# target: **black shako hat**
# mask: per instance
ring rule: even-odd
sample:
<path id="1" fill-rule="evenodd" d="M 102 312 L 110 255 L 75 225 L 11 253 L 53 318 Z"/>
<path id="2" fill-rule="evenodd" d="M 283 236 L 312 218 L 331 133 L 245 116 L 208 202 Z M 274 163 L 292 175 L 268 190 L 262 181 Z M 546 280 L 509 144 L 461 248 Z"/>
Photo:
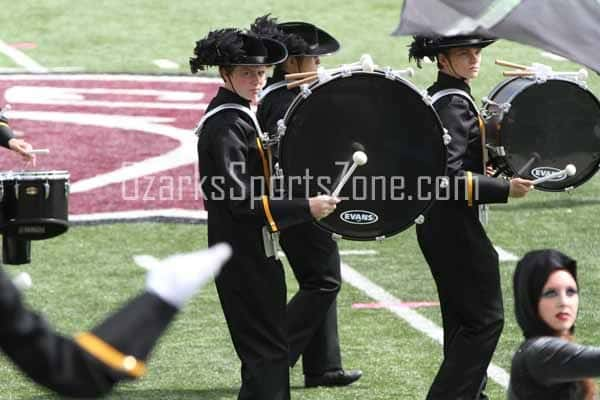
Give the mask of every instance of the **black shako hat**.
<path id="1" fill-rule="evenodd" d="M 304 22 L 291 22 L 277 23 L 277 18 L 270 18 L 270 14 L 257 18 L 251 26 L 251 31 L 262 37 L 274 39 L 284 43 L 290 56 L 318 56 L 330 54 L 337 52 L 340 48 L 340 44 L 335 38 L 325 31 L 312 24 Z"/>
<path id="2" fill-rule="evenodd" d="M 517 321 L 527 339 L 540 336 L 554 336 L 555 332 L 539 317 L 538 306 L 543 288 L 551 274 L 557 270 L 566 269 L 577 282 L 577 270 L 576 261 L 557 250 L 549 249 L 529 251 L 517 264 L 513 277 L 514 304 Z"/>
<path id="3" fill-rule="evenodd" d="M 409 59 L 413 59 L 417 60 L 417 63 L 420 67 L 420 62 L 425 56 L 432 59 L 445 50 L 452 48 L 465 47 L 483 48 L 495 42 L 498 39 L 474 35 L 460 35 L 458 36 L 445 36 L 437 37 L 415 36 L 413 37 L 413 41 L 409 47 Z"/>
<path id="4" fill-rule="evenodd" d="M 195 56 L 190 58 L 190 65 L 192 73 L 202 70 L 207 66 L 235 66 L 244 65 L 248 66 L 271 65 L 283 62 L 287 57 L 287 51 L 284 45 L 276 40 L 264 37 L 260 37 L 250 32 L 244 32 L 235 28 L 228 28 L 209 32 L 206 37 L 196 42 L 194 53 Z"/>

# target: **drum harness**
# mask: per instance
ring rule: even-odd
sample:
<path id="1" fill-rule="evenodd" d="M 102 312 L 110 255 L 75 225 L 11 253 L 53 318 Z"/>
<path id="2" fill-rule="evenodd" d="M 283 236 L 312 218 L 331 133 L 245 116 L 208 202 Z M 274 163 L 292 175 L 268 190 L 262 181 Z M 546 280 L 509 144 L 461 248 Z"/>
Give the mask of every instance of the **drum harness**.
<path id="1" fill-rule="evenodd" d="M 263 149 L 268 149 L 272 143 L 267 134 L 263 132 L 254 113 L 247 107 L 234 103 L 225 103 L 213 109 L 205 114 L 199 122 L 194 132 L 198 138 L 205 123 L 209 118 L 218 113 L 225 110 L 230 109 L 236 110 L 241 112 L 248 116 L 252 121 L 257 133 L 257 143 L 259 151 L 263 164 L 263 170 L 266 180 L 267 187 L 270 185 L 269 182 L 271 175 L 271 169 L 272 161 L 271 152 L 267 150 L 267 158 Z M 265 225 L 262 229 L 262 235 L 264 248 L 266 257 L 273 257 L 278 260 L 279 242 L 279 231 L 275 228 Z"/>
<path id="2" fill-rule="evenodd" d="M 442 98 L 455 95 L 459 96 L 465 99 L 470 103 L 478 118 L 480 127 L 483 158 L 482 156 L 483 164 L 483 172 L 485 175 L 488 157 L 485 133 L 485 125 L 478 108 L 475 102 L 467 92 L 463 90 L 454 88 L 452 89 L 445 89 L 435 93 L 431 98 L 432 105 L 434 104 Z M 488 219 L 489 206 L 486 204 L 480 204 L 478 207 L 479 220 L 483 225 L 487 225 Z"/>

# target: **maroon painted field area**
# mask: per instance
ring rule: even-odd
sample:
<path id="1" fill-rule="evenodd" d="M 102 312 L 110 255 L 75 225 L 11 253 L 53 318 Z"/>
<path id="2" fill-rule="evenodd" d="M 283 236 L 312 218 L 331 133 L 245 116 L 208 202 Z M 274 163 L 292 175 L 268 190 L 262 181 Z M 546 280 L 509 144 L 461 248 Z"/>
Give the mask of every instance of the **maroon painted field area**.
<path id="1" fill-rule="evenodd" d="M 0 106 L 10 104 L 10 109 L 6 112 L 13 130 L 24 133 L 24 138 L 36 148 L 50 150 L 50 155 L 38 155 L 37 166 L 25 165 L 13 152 L 1 151 L 0 170 L 21 173 L 25 171 L 52 171 L 65 170 L 70 173 L 71 192 L 69 204 L 70 215 L 171 209 L 202 210 L 203 206 L 197 184 L 198 177 L 193 130 L 218 86 L 218 81 L 212 79 L 185 77 L 106 75 L 14 75 L 0 77 Z"/>

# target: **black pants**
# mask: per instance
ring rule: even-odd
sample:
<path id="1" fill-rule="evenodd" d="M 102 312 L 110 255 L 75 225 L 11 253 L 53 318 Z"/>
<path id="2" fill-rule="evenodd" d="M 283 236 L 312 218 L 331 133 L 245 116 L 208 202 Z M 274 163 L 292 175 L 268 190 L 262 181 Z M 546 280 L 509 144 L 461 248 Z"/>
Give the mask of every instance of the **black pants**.
<path id="1" fill-rule="evenodd" d="M 338 334 L 336 298 L 341 286 L 340 259 L 337 243 L 331 238 L 331 234 L 321 229 L 312 222 L 293 227 L 281 232 L 280 242 L 299 284 L 299 290 L 287 305 L 287 332 L 290 349 L 289 356 L 289 363 L 292 368 L 302 354 L 303 360 L 303 370 L 305 375 L 318 375 L 325 372 L 342 368 Z"/>
<path id="2" fill-rule="evenodd" d="M 426 224 L 417 226 L 418 241 L 429 266 L 437 287 L 443 321 L 444 335 L 444 358 L 426 399 L 461 399 L 468 400 L 479 399 L 486 379 L 486 371 L 500 336 L 503 326 L 503 307 L 497 254 L 476 216 L 470 212 L 433 206 Z"/>
<path id="3" fill-rule="evenodd" d="M 288 347 L 285 329 L 286 297 L 285 279 L 282 264 L 273 258 L 268 259 L 260 254 L 249 254 L 240 248 L 238 254 L 235 248 L 233 259 L 226 265 L 216 280 L 217 290 L 235 349 L 241 361 L 241 369 L 242 385 L 237 400 L 290 400 L 288 355 Z"/>

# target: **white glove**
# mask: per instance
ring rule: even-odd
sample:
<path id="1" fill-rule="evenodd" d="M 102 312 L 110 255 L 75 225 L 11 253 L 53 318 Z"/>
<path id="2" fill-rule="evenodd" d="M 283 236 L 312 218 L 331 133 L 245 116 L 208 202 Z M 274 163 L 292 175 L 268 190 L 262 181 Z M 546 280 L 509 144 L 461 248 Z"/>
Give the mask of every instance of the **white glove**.
<path id="1" fill-rule="evenodd" d="M 140 266 L 148 270 L 146 281 L 146 289 L 179 309 L 189 300 L 208 282 L 214 279 L 225 262 L 230 258 L 232 251 L 230 245 L 222 242 L 208 249 L 189 253 L 176 254 L 160 260 L 148 255 L 142 255 L 134 256 L 134 261 Z"/>

